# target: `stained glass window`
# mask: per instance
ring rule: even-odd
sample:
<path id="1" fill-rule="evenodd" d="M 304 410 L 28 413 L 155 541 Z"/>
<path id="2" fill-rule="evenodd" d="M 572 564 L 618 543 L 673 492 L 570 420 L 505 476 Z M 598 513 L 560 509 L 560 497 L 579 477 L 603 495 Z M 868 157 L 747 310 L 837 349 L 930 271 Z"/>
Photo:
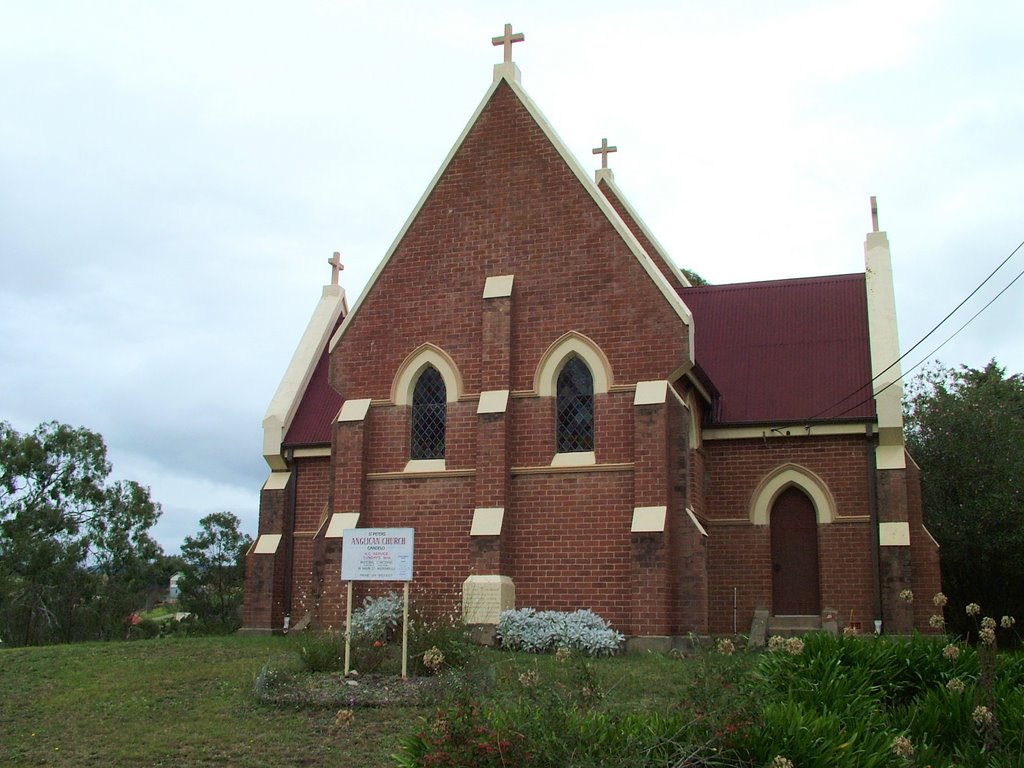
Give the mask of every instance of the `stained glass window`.
<path id="1" fill-rule="evenodd" d="M 564 366 L 558 377 L 556 398 L 557 452 L 581 452 L 594 450 L 594 391 L 592 374 L 584 362 L 578 357 L 572 357 Z"/>
<path id="2" fill-rule="evenodd" d="M 414 387 L 412 403 L 411 438 L 411 460 L 443 459 L 445 455 L 446 409 L 447 402 L 445 385 L 442 377 L 436 368 L 429 366 L 422 372 Z"/>

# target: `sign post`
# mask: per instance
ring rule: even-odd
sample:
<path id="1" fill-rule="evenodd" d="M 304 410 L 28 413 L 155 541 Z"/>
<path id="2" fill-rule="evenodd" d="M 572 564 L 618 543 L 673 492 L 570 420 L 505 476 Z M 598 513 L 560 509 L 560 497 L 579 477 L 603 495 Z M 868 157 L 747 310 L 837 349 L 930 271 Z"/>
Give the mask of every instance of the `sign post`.
<path id="1" fill-rule="evenodd" d="M 410 528 L 368 529 L 347 529 L 343 531 L 343 544 L 341 578 L 349 583 L 346 610 L 345 657 L 345 675 L 349 672 L 351 653 L 351 634 L 352 582 L 364 580 L 377 581 L 404 581 L 404 589 L 402 660 L 402 678 L 407 678 L 407 651 L 409 588 L 413 572 L 414 529 Z"/>

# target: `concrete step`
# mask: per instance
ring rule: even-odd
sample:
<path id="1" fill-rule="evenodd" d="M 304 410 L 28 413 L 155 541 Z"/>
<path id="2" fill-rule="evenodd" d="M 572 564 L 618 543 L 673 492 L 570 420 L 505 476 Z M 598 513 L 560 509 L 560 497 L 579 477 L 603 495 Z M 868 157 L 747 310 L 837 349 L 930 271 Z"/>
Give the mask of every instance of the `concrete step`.
<path id="1" fill-rule="evenodd" d="M 776 635 L 784 637 L 796 636 L 823 629 L 821 617 L 816 615 L 808 616 L 770 616 L 768 620 L 767 635 L 772 636 Z"/>

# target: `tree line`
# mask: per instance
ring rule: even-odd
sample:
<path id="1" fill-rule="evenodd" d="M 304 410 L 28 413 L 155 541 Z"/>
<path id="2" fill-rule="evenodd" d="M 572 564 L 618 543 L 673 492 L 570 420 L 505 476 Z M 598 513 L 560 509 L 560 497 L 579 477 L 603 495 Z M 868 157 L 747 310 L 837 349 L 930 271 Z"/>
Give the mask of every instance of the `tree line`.
<path id="1" fill-rule="evenodd" d="M 981 369 L 935 365 L 914 379 L 908 386 L 904 402 L 906 439 L 909 452 L 920 468 L 925 524 L 939 544 L 943 588 L 955 610 L 947 610 L 947 624 L 964 635 L 973 627 L 963 608 L 971 602 L 982 604 L 988 616 L 1024 616 L 1024 473 L 1024 378 L 1019 374 L 1010 375 L 993 360 Z"/>
<path id="2" fill-rule="evenodd" d="M 125 638 L 138 613 L 149 608 L 166 593 L 171 574 L 181 572 L 181 606 L 207 628 L 233 629 L 238 626 L 244 576 L 244 554 L 252 540 L 238 531 L 239 519 L 226 511 L 205 517 L 196 537 L 187 537 L 180 556 L 166 554 L 149 533 L 162 511 L 147 489 L 134 481 L 111 481 L 106 446 L 100 434 L 50 421 L 22 435 L 5 422 L 0 422 L 0 645 L 22 645 Z"/>

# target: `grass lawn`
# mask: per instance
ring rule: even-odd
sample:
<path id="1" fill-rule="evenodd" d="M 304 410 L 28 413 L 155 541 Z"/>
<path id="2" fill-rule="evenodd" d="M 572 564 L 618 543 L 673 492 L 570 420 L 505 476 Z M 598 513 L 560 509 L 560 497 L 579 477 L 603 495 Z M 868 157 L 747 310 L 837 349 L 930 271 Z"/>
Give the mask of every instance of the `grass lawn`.
<path id="1" fill-rule="evenodd" d="M 894 753 L 894 740 L 906 738 L 917 751 L 917 765 L 1017 768 L 1024 764 L 1024 656 L 1002 653 L 993 669 L 995 687 L 987 693 L 979 679 L 979 653 L 965 646 L 952 658 L 942 639 L 848 639 L 819 634 L 799 640 L 800 649 L 764 654 L 707 652 L 687 661 L 654 654 L 559 662 L 555 656 L 485 650 L 465 678 L 485 683 L 486 699 L 468 721 L 450 706 L 443 715 L 444 749 L 483 748 L 479 727 L 496 738 L 517 737 L 551 760 L 539 764 L 592 768 L 594 755 L 608 755 L 607 765 L 632 766 L 638 749 L 654 757 L 645 765 L 665 765 L 653 751 L 664 739 L 684 749 L 703 746 L 706 765 L 763 766 L 782 754 L 802 768 L 896 768 L 911 764 Z M 314 638 L 229 636 L 0 649 L 0 766 L 354 766 L 369 768 L 389 766 L 402 738 L 418 730 L 433 745 L 438 726 L 435 706 L 357 708 L 351 721 L 336 722 L 349 693 L 321 705 L 277 705 L 260 702 L 252 688 L 266 661 L 295 667 L 298 649 Z M 281 676 L 275 685 L 312 686 L 309 690 L 329 691 L 333 679 L 325 672 L 318 678 Z M 979 721 L 978 705 L 992 694 L 999 732 Z M 949 687 L 949 680 L 961 681 L 958 692 Z"/>
<path id="2" fill-rule="evenodd" d="M 4 693 L 0 700 L 0 765 L 93 766 L 296 766 L 315 765 L 388 766 L 399 737 L 413 727 L 418 717 L 430 714 L 431 708 L 359 708 L 352 723 L 336 726 L 336 708 L 278 707 L 257 703 L 252 693 L 254 679 L 268 658 L 295 651 L 300 638 L 231 636 L 225 637 L 171 638 L 132 642 L 95 643 L 0 650 L 0 672 Z M 694 694 L 693 675 L 700 667 L 655 655 L 595 660 L 596 679 L 607 694 L 603 707 L 653 709 L 673 707 Z M 535 668 L 549 683 L 572 675 L 571 668 L 556 663 L 552 657 L 489 651 L 486 657 L 500 688 Z M 709 697 L 717 692 L 709 685 Z"/>
<path id="3" fill-rule="evenodd" d="M 273 708 L 256 703 L 251 693 L 253 680 L 267 658 L 295 647 L 294 638 L 230 637 L 174 638 L 135 642 L 97 643 L 0 650 L 0 678 L 4 694 L 0 698 L 0 765 L 91 766 L 290 766 L 323 765 L 386 766 L 398 734 L 422 712 L 408 709 L 359 710 L 355 724 L 342 730 L 335 726 L 335 710 Z"/>

